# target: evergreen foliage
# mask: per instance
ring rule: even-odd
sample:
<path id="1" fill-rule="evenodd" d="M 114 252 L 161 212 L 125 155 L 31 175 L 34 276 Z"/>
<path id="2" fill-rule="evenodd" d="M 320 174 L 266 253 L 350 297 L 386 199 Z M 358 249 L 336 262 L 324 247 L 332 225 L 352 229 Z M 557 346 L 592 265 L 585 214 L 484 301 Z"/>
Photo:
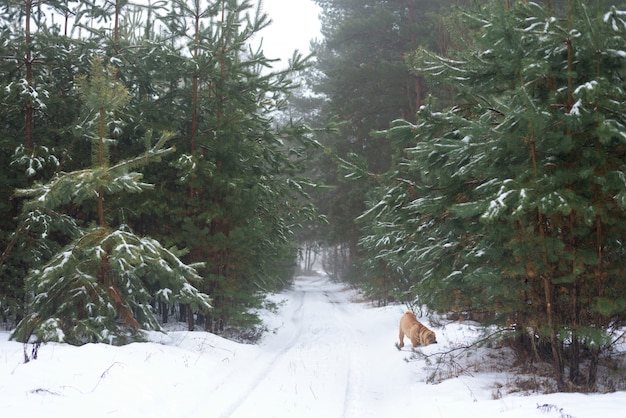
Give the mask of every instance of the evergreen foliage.
<path id="1" fill-rule="evenodd" d="M 208 296 L 199 292 L 191 283 L 202 280 L 193 267 L 184 264 L 171 252 L 164 248 L 155 240 L 135 235 L 123 226 L 116 230 L 98 227 L 87 231 L 40 269 L 33 269 L 26 278 L 27 292 L 32 296 L 26 316 L 17 326 L 10 337 L 27 343 L 33 335 L 36 341 L 54 341 L 78 344 L 93 342 L 124 343 L 142 336 L 139 330 L 162 330 L 152 306 L 157 301 L 169 304 L 180 303 L 188 304 L 196 311 L 205 311 L 211 308 Z"/>
<path id="2" fill-rule="evenodd" d="M 272 70 L 273 59 L 250 47 L 251 41 L 270 20 L 250 1 L 195 1 L 158 2 L 144 7 L 125 2 L 109 3 L 51 1 L 41 6 L 47 13 L 34 13 L 33 2 L 12 2 L 1 7 L 0 77 L 1 149 L 8 177 L 3 178 L 0 237 L 4 250 L 0 264 L 0 306 L 12 321 L 32 311 L 33 273 L 62 262 L 62 255 L 78 244 L 116 236 L 113 232 L 135 233 L 138 241 L 152 237 L 196 269 L 194 287 L 213 297 L 213 311 L 192 314 L 203 303 L 180 297 L 169 300 L 192 329 L 196 317 L 210 330 L 220 331 L 231 325 L 254 323 L 248 312 L 261 300 L 264 293 L 289 284 L 295 268 L 296 240 L 293 231 L 315 214 L 306 194 L 310 184 L 304 173 L 303 161 L 317 145 L 304 125 L 290 121 L 276 125 L 274 115 L 283 108 L 295 84 L 292 77 L 307 66 L 307 58 L 295 53 L 287 70 Z M 105 338 L 95 332 L 72 337 L 74 341 Z M 157 303 L 153 293 L 154 308 L 167 319 L 168 304 Z M 132 311 L 143 309 L 143 296 L 126 306 Z M 78 248 L 71 259 L 77 262 L 92 250 Z M 138 281 L 148 280 L 139 266 L 130 265 Z M 171 147 L 152 138 L 152 132 L 172 132 L 162 137 Z M 78 275 L 64 284 L 67 290 L 77 285 Z M 157 284 L 135 283 L 154 293 Z M 110 266 L 103 262 L 88 275 Z M 27 333 L 34 330 L 32 323 L 21 328 Z M 33 223 L 46 217 L 45 227 Z M 121 304 L 115 308 L 120 319 L 123 311 Z M 135 332 L 131 320 L 125 331 Z M 25 108 L 32 117 L 25 121 Z"/>
<path id="3" fill-rule="evenodd" d="M 181 114 L 176 158 L 170 161 L 171 172 L 149 172 L 147 178 L 167 176 L 154 206 L 143 205 L 140 212 L 142 231 L 188 251 L 184 261 L 205 263 L 200 272 L 204 279 L 201 289 L 212 296 L 214 309 L 209 316 L 200 318 L 207 329 L 219 332 L 231 325 L 250 324 L 249 309 L 259 304 L 265 292 L 278 289 L 289 283 L 295 269 L 296 245 L 293 231 L 299 224 L 314 215 L 306 191 L 310 182 L 305 178 L 303 162 L 315 146 L 306 127 L 289 122 L 285 125 L 274 126 L 273 113 L 286 107 L 286 96 L 295 86 L 291 75 L 309 65 L 303 56 L 294 53 L 287 70 L 271 71 L 272 61 L 259 50 L 251 50 L 248 46 L 253 36 L 268 23 L 268 18 L 248 2 L 214 2 L 204 9 L 200 3 L 179 2 L 175 4 L 176 11 L 162 19 L 189 50 L 191 61 L 179 76 L 184 80 L 185 94 L 174 101 L 185 107 L 185 114 Z M 189 22 L 195 30 L 188 32 Z"/>
<path id="4" fill-rule="evenodd" d="M 33 1 L 5 3 L 0 9 L 0 105 L 2 123 L 0 127 L 0 157 L 3 168 L 2 185 L 0 189 L 0 211 L 3 215 L 0 220 L 0 239 L 3 251 L 0 260 L 0 300 L 5 320 L 15 321 L 22 315 L 24 292 L 23 279 L 30 266 L 42 262 L 41 256 L 67 244 L 67 237 L 61 231 L 67 229 L 66 217 L 57 228 L 50 221 L 62 219 L 53 214 L 42 212 L 35 213 L 31 216 L 21 216 L 20 200 L 13 198 L 14 189 L 26 187 L 34 181 L 47 179 L 71 158 L 64 152 L 70 144 L 64 143 L 65 134 L 75 119 L 75 113 L 78 109 L 78 102 L 69 91 L 68 83 L 73 79 L 73 71 L 80 67 L 79 57 L 85 52 L 85 42 L 72 49 L 59 35 L 58 28 L 47 26 L 42 14 L 35 13 Z M 47 223 L 39 224 L 29 222 L 33 220 L 42 221 L 45 217 Z M 38 242 L 43 245 L 39 251 Z"/>
<path id="5" fill-rule="evenodd" d="M 465 21 L 474 35 L 467 48 L 445 57 L 421 49 L 407 58 L 414 71 L 427 77 L 432 85 L 449 84 L 458 91 L 457 105 L 439 110 L 434 99 L 419 110 L 417 124 L 398 120 L 384 135 L 400 146 L 402 160 L 385 177 L 387 186 L 381 188 L 364 217 L 368 234 L 361 242 L 368 253 L 409 277 L 419 301 L 440 312 L 478 313 L 500 325 L 514 324 L 521 346 L 552 361 L 558 388 L 593 388 L 601 354 L 610 350 L 616 331 L 626 324 L 626 296 L 623 238 L 626 229 L 625 200 L 624 80 L 626 41 L 625 13 L 615 8 L 607 10 L 583 1 L 571 1 L 561 10 L 520 1 L 509 6 L 496 1 L 465 15 Z"/>
<path id="6" fill-rule="evenodd" d="M 209 297 L 197 291 L 189 282 L 201 280 L 194 268 L 184 264 L 172 253 L 152 239 L 139 237 L 131 232 L 123 225 L 117 230 L 108 229 L 104 214 L 104 196 L 117 193 L 139 192 L 150 186 L 141 182 L 141 174 L 131 170 L 161 158 L 174 150 L 162 148 L 170 135 L 165 134 L 157 144 L 138 158 L 123 161 L 110 167 L 108 150 L 111 140 L 106 136 L 109 123 L 115 119 L 115 113 L 128 102 L 128 92 L 116 78 L 116 73 L 112 67 L 104 66 L 101 59 L 93 59 L 89 76 L 78 77 L 77 86 L 89 115 L 83 120 L 92 133 L 88 136 L 91 143 L 93 168 L 57 175 L 48 184 L 35 184 L 32 188 L 16 191 L 16 195 L 31 197 L 24 207 L 31 215 L 42 210 L 53 211 L 71 203 L 83 204 L 85 200 L 98 199 L 99 226 L 86 229 L 62 251 L 53 256 L 43 269 L 33 268 L 25 278 L 28 301 L 27 315 L 19 322 L 11 337 L 27 343 L 34 334 L 37 341 L 56 341 L 77 344 L 103 341 L 124 342 L 126 337 L 135 336 L 139 330 L 159 330 L 160 326 L 152 309 L 153 298 L 166 303 L 184 303 L 204 311 L 210 309 Z"/>
<path id="7" fill-rule="evenodd" d="M 427 91 L 421 75 L 411 74 L 403 56 L 421 46 L 434 47 L 440 43 L 437 30 L 440 20 L 436 13 L 455 1 L 396 0 L 383 2 L 370 0 L 315 0 L 322 9 L 321 15 L 323 40 L 315 45 L 317 56 L 315 79 L 312 89 L 326 99 L 322 104 L 322 115 L 326 118 L 336 118 L 339 134 L 326 137 L 324 143 L 329 151 L 319 157 L 323 182 L 332 188 L 317 199 L 320 210 L 328 217 L 328 226 L 321 226 L 327 244 L 337 249 L 332 253 L 346 255 L 330 263 L 343 279 L 363 285 L 362 277 L 369 275 L 361 269 L 368 270 L 371 266 L 359 252 L 357 244 L 362 232 L 354 220 L 366 209 L 365 202 L 377 183 L 377 175 L 388 170 L 392 163 L 392 144 L 383 138 L 372 135 L 373 131 L 387 129 L 391 120 L 402 118 L 413 121 Z M 373 175 L 346 180 L 338 166 L 339 160 L 352 160 L 351 156 L 361 159 Z M 377 294 L 378 284 L 371 282 L 372 296 L 388 301 L 388 295 Z"/>

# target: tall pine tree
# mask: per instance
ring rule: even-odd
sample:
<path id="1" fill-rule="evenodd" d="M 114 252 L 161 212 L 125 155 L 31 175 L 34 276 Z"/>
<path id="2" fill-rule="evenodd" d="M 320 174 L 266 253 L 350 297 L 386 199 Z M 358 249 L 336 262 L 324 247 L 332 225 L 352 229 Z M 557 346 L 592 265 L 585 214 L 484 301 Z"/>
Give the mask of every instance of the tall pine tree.
<path id="1" fill-rule="evenodd" d="M 92 155 L 92 168 L 58 175 L 47 184 L 36 184 L 32 188 L 18 191 L 18 195 L 32 197 L 24 209 L 30 214 L 38 210 L 53 211 L 69 204 L 82 205 L 95 198 L 97 203 L 97 217 L 93 220 L 95 225 L 88 227 L 72 242 L 41 268 L 33 268 L 25 280 L 28 296 L 27 314 L 12 333 L 12 338 L 28 343 L 33 335 L 37 342 L 55 341 L 79 344 L 90 342 L 105 342 L 118 343 L 140 336 L 139 330 L 161 330 L 152 306 L 155 299 L 168 303 L 186 303 L 198 310 L 207 311 L 210 307 L 208 296 L 197 291 L 190 283 L 201 280 L 195 269 L 182 263 L 175 255 L 153 239 L 137 236 L 124 224 L 115 229 L 109 226 L 105 210 L 105 197 L 117 193 L 138 193 L 151 186 L 141 181 L 141 174 L 133 170 L 150 162 L 158 161 L 174 149 L 162 148 L 169 135 L 165 135 L 152 147 L 136 158 L 110 165 L 109 148 L 114 142 L 109 135 L 109 127 L 116 119 L 116 115 L 128 102 L 128 92 L 116 78 L 116 69 L 97 58 L 92 61 L 90 74 L 76 81 L 86 110 L 78 129 L 83 131 L 91 143 Z"/>
<path id="2" fill-rule="evenodd" d="M 0 191 L 0 246 L 2 253 L 0 260 L 0 306 L 4 317 L 12 321 L 23 314 L 24 283 L 23 279 L 29 267 L 46 261 L 70 240 L 76 227 L 67 219 L 44 211 L 30 216 L 21 216 L 20 199 L 13 198 L 14 189 L 27 187 L 34 181 L 46 181 L 58 170 L 72 171 L 82 159 L 79 153 L 86 149 L 79 141 L 67 140 L 73 136 L 69 132 L 79 109 L 79 100 L 71 85 L 77 71 L 85 72 L 88 66 L 87 57 L 91 43 L 87 40 L 75 42 L 61 34 L 58 26 L 51 24 L 48 13 L 41 13 L 43 7 L 59 7 L 64 2 L 53 1 L 43 2 L 8 1 L 0 9 L 0 110 L 2 122 L 0 129 L 0 157 L 3 170 Z"/>
<path id="3" fill-rule="evenodd" d="M 387 171 L 392 163 L 392 147 L 388 140 L 370 134 L 374 131 L 389 128 L 389 121 L 399 118 L 413 121 L 427 91 L 421 75 L 411 74 L 404 60 L 404 55 L 421 46 L 434 46 L 437 42 L 439 20 L 435 13 L 454 1 L 437 2 L 418 0 L 371 1 L 355 0 L 315 0 L 323 10 L 321 16 L 323 41 L 315 45 L 317 56 L 315 84 L 313 90 L 326 98 L 321 113 L 340 122 L 338 135 L 329 138 L 324 142 L 330 151 L 320 159 L 325 165 L 323 181 L 332 188 L 319 198 L 320 208 L 330 221 L 324 234 L 340 259 L 333 262 L 343 272 L 344 278 L 359 282 L 363 276 L 362 264 L 368 261 L 360 257 L 357 244 L 360 237 L 360 230 L 354 220 L 364 209 L 368 194 L 377 184 L 376 175 Z M 373 175 L 346 182 L 335 161 L 327 161 L 334 156 L 345 159 L 357 156 Z M 382 271 L 371 273 L 381 277 Z"/>
<path id="4" fill-rule="evenodd" d="M 291 77 L 306 66 L 304 58 L 296 54 L 289 69 L 273 72 L 271 59 L 249 45 L 260 29 L 270 22 L 250 1 L 211 1 L 159 3 L 144 7 L 122 2 L 59 1 L 40 3 L 43 13 L 33 13 L 30 42 L 33 81 L 25 84 L 24 1 L 11 2 L 1 7 L 2 62 L 0 98 L 2 159 L 10 169 L 4 179 L 1 238 L 2 242 L 0 305 L 15 319 L 23 315 L 24 281 L 27 271 L 39 269 L 94 222 L 112 230 L 121 225 L 141 236 L 151 236 L 176 251 L 187 264 L 196 266 L 202 279 L 196 286 L 215 295 L 214 312 L 198 317 L 215 331 L 234 323 L 250 324 L 249 308 L 262 300 L 263 293 L 289 283 L 295 267 L 296 246 L 293 232 L 301 221 L 313 215 L 307 200 L 302 162 L 312 145 L 306 127 L 288 122 L 277 124 L 273 117 L 296 86 Z M 108 121 L 97 155 L 111 158 L 99 169 L 101 173 L 144 155 L 150 132 L 174 132 L 169 142 L 176 149 L 159 157 L 164 163 L 141 166 L 145 181 L 132 176 L 118 179 L 117 186 L 129 187 L 135 181 L 156 185 L 142 191 L 140 200 L 136 194 L 112 192 L 102 177 L 100 199 L 86 198 L 75 204 L 63 203 L 54 210 L 32 206 L 20 214 L 22 198 L 13 196 L 15 188 L 30 190 L 31 183 L 46 184 L 62 173 L 78 173 L 97 169 L 91 165 L 92 147 L 87 138 L 99 141 L 101 136 L 75 126 L 84 126 L 83 104 L 74 83 L 76 75 L 89 72 L 89 57 L 95 56 L 116 67 L 116 78 L 130 94 L 123 116 Z M 31 100 L 34 149 L 31 153 L 24 145 L 24 109 Z M 187 308 L 179 310 L 192 324 L 194 317 Z"/>
<path id="5" fill-rule="evenodd" d="M 199 318 L 207 329 L 220 332 L 231 325 L 248 325 L 256 319 L 248 313 L 251 307 L 258 306 L 264 293 L 281 287 L 290 282 L 295 266 L 296 247 L 293 232 L 297 225 L 313 213 L 306 197 L 307 181 L 303 175 L 302 163 L 313 143 L 307 136 L 306 127 L 289 123 L 276 125 L 273 118 L 276 111 L 284 108 L 286 99 L 295 86 L 291 78 L 307 66 L 303 56 L 294 55 L 287 70 L 272 71 L 272 60 L 261 51 L 250 47 L 259 31 L 269 23 L 268 17 L 248 1 L 229 1 L 191 2 L 179 1 L 162 20 L 173 38 L 170 48 L 184 48 L 177 53 L 191 58 L 175 60 L 174 65 L 154 62 L 164 70 L 154 73 L 155 81 L 168 76 L 176 89 L 159 98 L 160 102 L 172 104 L 170 115 L 177 111 L 176 154 L 170 158 L 168 170 L 147 170 L 147 178 L 164 179 L 149 196 L 150 204 L 143 205 L 137 213 L 141 217 L 136 225 L 148 234 L 189 251 L 183 259 L 188 263 L 205 262 L 199 272 L 205 278 L 200 289 L 212 295 L 214 308 L 210 315 Z M 153 117 L 162 118 L 157 112 Z"/>

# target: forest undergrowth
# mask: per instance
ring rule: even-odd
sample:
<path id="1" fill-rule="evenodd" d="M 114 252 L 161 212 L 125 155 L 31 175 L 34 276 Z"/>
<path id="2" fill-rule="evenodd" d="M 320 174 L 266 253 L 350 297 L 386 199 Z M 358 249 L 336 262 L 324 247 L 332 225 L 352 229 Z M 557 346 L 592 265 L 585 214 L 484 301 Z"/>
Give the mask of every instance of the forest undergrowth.
<path id="1" fill-rule="evenodd" d="M 438 326 L 438 331 L 445 335 L 448 328 L 454 329 L 449 333 L 474 336 L 474 338 L 452 339 L 437 351 L 426 354 L 419 348 L 410 348 L 410 355 L 405 358 L 408 363 L 421 362 L 425 373 L 425 382 L 433 384 L 438 384 L 450 379 L 466 377 L 474 377 L 479 374 L 493 374 L 491 386 L 493 399 L 499 399 L 510 394 L 528 395 L 557 393 L 559 390 L 553 378 L 553 370 L 546 352 L 538 340 L 535 352 L 530 352 L 525 344 L 520 342 L 520 336 L 514 336 L 514 328 L 496 328 L 482 325 L 473 321 L 460 322 L 436 319 L 432 321 Z M 611 348 L 607 350 L 598 368 L 596 386 L 592 388 L 579 387 L 568 381 L 568 392 L 606 393 L 626 390 L 626 339 L 624 333 L 616 338 Z M 589 364 L 584 364 L 583 370 L 587 368 Z"/>

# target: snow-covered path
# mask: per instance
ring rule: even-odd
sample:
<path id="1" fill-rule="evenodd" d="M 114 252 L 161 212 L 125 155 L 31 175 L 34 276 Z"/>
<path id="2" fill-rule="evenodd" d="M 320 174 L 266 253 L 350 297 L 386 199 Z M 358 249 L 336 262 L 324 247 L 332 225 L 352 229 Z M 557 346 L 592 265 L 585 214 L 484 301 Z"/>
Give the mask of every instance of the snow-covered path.
<path id="1" fill-rule="evenodd" d="M 7 340 L 9 332 L 0 332 L 0 418 L 50 417 L 57 418 L 90 417 L 167 418 L 171 417 L 212 418 L 290 418 L 319 417 L 361 418 L 395 416 L 486 418 L 492 417 L 593 418 L 621 418 L 626 404 L 626 392 L 601 395 L 564 394 L 523 396 L 506 394 L 506 387 L 521 377 L 511 373 L 467 370 L 457 376 L 436 385 L 424 383 L 431 371 L 423 361 L 404 361 L 411 353 L 394 348 L 399 318 L 405 309 L 402 305 L 377 308 L 357 300 L 358 294 L 321 276 L 297 277 L 292 290 L 271 297 L 279 306 L 278 312 L 263 314 L 270 331 L 259 345 L 240 344 L 203 332 L 172 332 L 167 335 L 152 333 L 149 342 L 118 347 L 96 344 L 74 347 L 62 344 L 48 344 L 40 348 L 38 360 L 23 364 L 23 345 Z M 442 327 L 434 327 L 440 344 L 419 348 L 426 354 L 443 350 L 455 343 L 464 343 L 475 332 L 470 325 L 452 323 Z M 490 361 L 477 353 L 476 365 Z"/>
<path id="2" fill-rule="evenodd" d="M 217 417 L 246 417 L 257 416 L 262 411 L 271 411 L 279 416 L 289 416 L 342 417 L 353 385 L 351 369 L 352 355 L 357 344 L 354 337 L 357 333 L 350 326 L 345 301 L 333 299 L 342 296 L 340 292 L 331 292 L 322 278 L 298 279 L 290 298 L 282 309 L 281 317 L 284 321 L 273 334 L 262 343 L 257 357 L 236 366 L 225 382 L 221 383 L 206 399 L 206 411 Z M 237 396 L 230 395 L 238 392 Z"/>
<path id="3" fill-rule="evenodd" d="M 391 398 L 391 385 L 380 385 L 381 379 L 387 380 L 391 371 L 387 367 L 383 371 L 386 376 L 375 376 L 376 368 L 370 364 L 377 359 L 371 358 L 372 344 L 386 345 L 386 353 L 398 357 L 398 352 L 393 347 L 393 337 L 383 338 L 371 329 L 366 320 L 359 320 L 362 307 L 352 302 L 353 292 L 345 291 L 341 285 L 330 283 L 325 277 L 301 277 L 296 280 L 294 287 L 281 310 L 280 323 L 276 324 L 276 331 L 265 338 L 256 357 L 240 363 L 234 368 L 224 382 L 220 382 L 192 415 L 210 413 L 211 416 L 241 418 L 257 416 L 296 417 L 362 417 L 379 415 L 369 407 L 364 411 L 362 397 Z M 364 383 L 364 374 L 376 384 L 376 390 L 368 393 L 367 387 Z M 396 324 L 390 324 L 389 335 L 397 335 Z M 406 363 L 398 360 L 397 367 L 406 370 Z"/>

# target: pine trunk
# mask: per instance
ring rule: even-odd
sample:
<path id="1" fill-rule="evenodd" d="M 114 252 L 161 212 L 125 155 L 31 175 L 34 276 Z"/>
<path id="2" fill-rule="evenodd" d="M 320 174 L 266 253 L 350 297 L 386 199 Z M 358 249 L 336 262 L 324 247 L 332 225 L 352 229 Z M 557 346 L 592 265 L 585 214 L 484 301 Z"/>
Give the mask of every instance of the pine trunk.
<path id="1" fill-rule="evenodd" d="M 105 143 L 104 145 L 105 137 L 104 139 L 105 131 L 105 110 L 102 106 L 99 110 L 99 127 L 98 160 L 98 167 L 103 168 L 105 164 Z M 104 193 L 101 185 L 98 189 L 97 203 L 98 211 L 98 216 L 99 224 L 102 228 L 105 226 L 104 207 Z"/>
<path id="2" fill-rule="evenodd" d="M 30 29 L 32 9 L 33 4 L 32 0 L 25 0 L 25 26 L 26 52 L 25 59 L 24 57 L 26 72 L 26 81 L 28 86 L 32 89 L 33 75 L 33 66 L 31 34 Z M 33 131 L 33 104 L 30 95 L 27 96 L 25 108 L 25 145 L 27 150 L 31 150 L 34 148 Z"/>

